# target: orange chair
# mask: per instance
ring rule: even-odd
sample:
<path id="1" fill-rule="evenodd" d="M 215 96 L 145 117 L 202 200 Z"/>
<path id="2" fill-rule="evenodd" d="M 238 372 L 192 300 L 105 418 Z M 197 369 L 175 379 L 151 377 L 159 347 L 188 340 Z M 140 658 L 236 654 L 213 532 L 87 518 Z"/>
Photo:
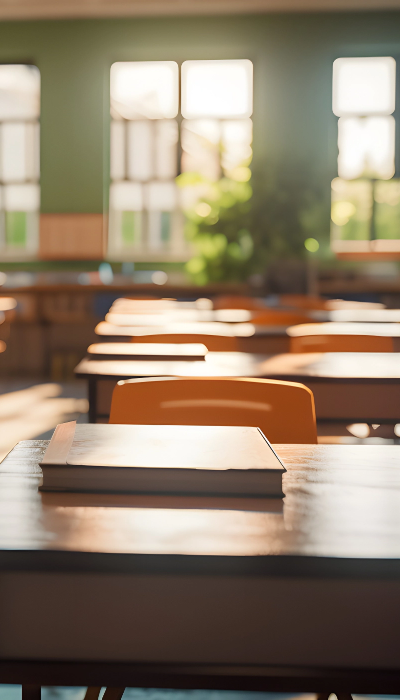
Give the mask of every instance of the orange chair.
<path id="1" fill-rule="evenodd" d="M 206 346 L 209 351 L 216 352 L 233 352 L 238 351 L 238 338 L 231 336 L 207 334 L 173 333 L 162 333 L 152 334 L 150 333 L 145 335 L 135 336 L 131 338 L 131 342 L 160 343 L 176 343 L 180 344 L 187 343 L 200 343 Z"/>
<path id="2" fill-rule="evenodd" d="M 230 425 L 259 427 L 272 443 L 317 443 L 316 422 L 313 393 L 302 384 L 275 380 L 244 378 L 151 378 L 149 379 L 134 379 L 118 382 L 113 392 L 109 423 L 132 424 Z"/>
<path id="3" fill-rule="evenodd" d="M 266 309 L 266 307 L 262 300 L 255 297 L 235 295 L 222 295 L 215 298 L 213 304 L 215 310 L 226 309 L 260 310 Z"/>
<path id="4" fill-rule="evenodd" d="M 290 352 L 295 353 L 346 352 L 393 352 L 394 350 L 392 338 L 387 336 L 357 335 L 337 335 L 319 334 L 314 335 L 309 334 L 301 336 L 290 337 Z"/>
<path id="5" fill-rule="evenodd" d="M 288 326 L 313 322 L 307 315 L 290 311 L 272 310 L 266 310 L 254 315 L 251 321 L 254 325 L 277 326 Z"/>

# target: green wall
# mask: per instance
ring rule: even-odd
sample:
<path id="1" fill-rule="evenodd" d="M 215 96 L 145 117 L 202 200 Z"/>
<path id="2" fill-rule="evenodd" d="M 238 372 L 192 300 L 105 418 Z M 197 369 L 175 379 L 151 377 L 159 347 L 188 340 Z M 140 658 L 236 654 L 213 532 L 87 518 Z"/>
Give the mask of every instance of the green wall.
<path id="1" fill-rule="evenodd" d="M 42 81 L 41 144 L 42 212 L 102 212 L 107 190 L 108 153 L 108 98 L 110 65 L 117 60 L 177 60 L 209 58 L 250 58 L 254 63 L 254 86 L 255 166 L 273 162 L 289 174 L 293 170 L 304 170 L 305 177 L 315 177 L 329 189 L 329 181 L 336 173 L 336 121 L 331 111 L 331 81 L 332 61 L 340 55 L 386 55 L 400 52 L 400 12 L 284 14 L 184 18 L 9 22 L 0 23 L 0 62 L 33 62 L 40 68 Z"/>

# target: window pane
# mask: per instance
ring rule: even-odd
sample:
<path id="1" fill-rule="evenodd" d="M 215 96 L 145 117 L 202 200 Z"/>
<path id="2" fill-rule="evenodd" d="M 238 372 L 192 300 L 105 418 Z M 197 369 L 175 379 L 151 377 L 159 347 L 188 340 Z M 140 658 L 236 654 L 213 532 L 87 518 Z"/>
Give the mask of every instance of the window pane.
<path id="1" fill-rule="evenodd" d="M 177 157 L 178 135 L 178 126 L 175 120 L 156 121 L 155 148 L 155 172 L 157 177 L 161 179 L 171 179 L 177 176 Z"/>
<path id="2" fill-rule="evenodd" d="M 118 180 L 124 179 L 125 175 L 125 123 L 121 121 L 111 121 L 110 146 L 110 173 L 111 179 Z"/>
<path id="3" fill-rule="evenodd" d="M 3 182 L 23 181 L 27 178 L 26 165 L 26 125 L 23 123 L 6 123 L 1 126 L 1 174 Z"/>
<path id="4" fill-rule="evenodd" d="M 252 63 L 248 60 L 223 60 L 219 61 L 185 61 L 182 66 L 182 115 L 188 119 L 207 117 L 224 118 L 239 118 L 250 117 L 252 113 Z"/>
<path id="5" fill-rule="evenodd" d="M 219 151 L 219 146 L 221 135 L 221 130 L 219 121 L 215 120 L 184 120 L 182 124 L 181 138 L 182 152 L 182 172 L 196 172 L 213 181 L 218 180 L 221 174 Z"/>
<path id="6" fill-rule="evenodd" d="M 172 211 L 176 208 L 177 200 L 177 196 L 175 183 L 161 182 L 151 182 L 146 187 L 146 207 L 149 211 L 166 212 Z"/>
<path id="7" fill-rule="evenodd" d="M 141 211 L 143 208 L 143 189 L 141 185 L 137 183 L 127 182 L 121 182 L 119 183 L 112 183 L 110 190 L 110 208 L 119 211 Z"/>
<path id="8" fill-rule="evenodd" d="M 40 206 L 40 189 L 37 184 L 23 184 L 7 185 L 3 187 L 4 205 L 4 209 L 9 212 L 35 212 L 39 210 Z"/>
<path id="9" fill-rule="evenodd" d="M 375 234 L 378 239 L 398 239 L 400 228 L 400 180 L 391 180 L 387 181 L 376 182 L 374 190 L 375 208 Z"/>
<path id="10" fill-rule="evenodd" d="M 222 150 L 221 163 L 225 171 L 230 171 L 246 162 L 250 162 L 252 155 L 252 150 L 251 146 L 252 140 L 252 122 L 249 118 L 245 120 L 227 121 L 222 122 Z"/>
<path id="11" fill-rule="evenodd" d="M 377 57 L 373 58 L 341 58 L 336 60 L 333 65 L 333 111 L 337 116 L 354 115 L 369 115 L 376 114 L 389 115 L 395 110 L 395 84 L 396 62 L 392 57 Z"/>
<path id="12" fill-rule="evenodd" d="M 128 177 L 134 180 L 145 181 L 154 176 L 153 155 L 153 124 L 149 121 L 134 121 L 128 123 L 127 127 L 128 131 Z"/>
<path id="13" fill-rule="evenodd" d="M 37 67 L 24 65 L 0 65 L 0 120 L 25 119 L 37 119 L 40 114 L 40 73 Z"/>
<path id="14" fill-rule="evenodd" d="M 339 130 L 338 143 L 339 147 L 338 168 L 339 178 L 352 179 L 364 176 L 386 179 L 393 177 L 395 170 L 395 123 L 393 117 L 345 118 L 339 119 Z"/>
<path id="15" fill-rule="evenodd" d="M 39 157 L 40 146 L 39 141 L 40 134 L 39 125 L 34 123 L 12 122 L 6 122 L 0 126 L 1 142 L 1 178 L 3 182 L 22 182 L 26 180 L 38 180 L 40 172 Z"/>
<path id="16" fill-rule="evenodd" d="M 146 118 L 150 119 L 175 118 L 178 112 L 178 91 L 179 81 L 178 66 L 175 62 L 167 61 L 153 62 L 124 62 L 114 63 L 111 68 L 111 81 L 110 85 L 111 97 L 111 109 L 121 116 L 126 119 L 141 119 Z"/>
<path id="17" fill-rule="evenodd" d="M 171 215 L 169 212 L 155 211 L 150 211 L 148 217 L 148 238 L 149 248 L 152 250 L 162 249 L 170 241 L 171 231 Z"/>
<path id="18" fill-rule="evenodd" d="M 121 214 L 121 235 L 124 246 L 129 246 L 137 243 L 141 238 L 141 213 L 133 211 L 123 211 Z"/>
<path id="19" fill-rule="evenodd" d="M 5 224 L 6 228 L 6 244 L 14 247 L 25 247 L 27 240 L 27 215 L 25 212 L 18 211 L 14 212 L 6 212 Z"/>
<path id="20" fill-rule="evenodd" d="M 332 214 L 331 212 L 333 238 L 337 240 L 368 240 L 370 236 L 370 232 L 372 211 L 372 187 L 371 182 L 364 180 L 350 182 L 336 177 L 332 182 Z"/>

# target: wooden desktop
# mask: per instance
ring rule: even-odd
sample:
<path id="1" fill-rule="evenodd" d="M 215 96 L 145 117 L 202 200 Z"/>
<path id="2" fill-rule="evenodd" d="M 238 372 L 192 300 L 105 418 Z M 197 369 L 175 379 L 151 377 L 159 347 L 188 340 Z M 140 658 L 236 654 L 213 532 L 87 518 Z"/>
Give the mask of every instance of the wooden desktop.
<path id="1" fill-rule="evenodd" d="M 89 392 L 89 417 L 91 422 L 108 420 L 112 392 L 116 382 L 122 379 L 157 376 L 237 376 L 280 379 L 303 383 L 313 391 L 316 405 L 317 420 L 329 421 L 389 423 L 399 423 L 400 367 L 400 353 L 336 353 L 286 354 L 273 356 L 247 353 L 207 353 L 205 360 L 192 362 L 151 360 L 147 361 L 114 359 L 105 360 L 86 358 L 79 363 L 75 370 L 76 377 L 87 380 Z"/>
<path id="2" fill-rule="evenodd" d="M 285 464 L 283 513 L 271 513 L 259 503 L 254 511 L 244 498 L 241 505 L 213 508 L 212 498 L 193 504 L 183 498 L 179 504 L 160 497 L 135 496 L 133 502 L 108 502 L 97 495 L 40 494 L 37 489 L 41 479 L 39 463 L 48 443 L 39 440 L 20 443 L 0 466 L 0 576 L 2 633 L 0 639 L 0 682 L 34 685 L 78 685 L 267 690 L 309 692 L 400 693 L 400 612 L 398 603 L 400 590 L 400 471 L 400 446 L 371 446 L 275 445 Z"/>

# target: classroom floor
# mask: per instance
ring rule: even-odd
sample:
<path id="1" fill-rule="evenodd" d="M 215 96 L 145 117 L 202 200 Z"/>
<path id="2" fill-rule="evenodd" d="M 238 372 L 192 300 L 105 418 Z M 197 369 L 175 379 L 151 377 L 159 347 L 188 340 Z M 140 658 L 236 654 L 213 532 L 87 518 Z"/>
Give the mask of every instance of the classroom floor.
<path id="1" fill-rule="evenodd" d="M 0 380 L 0 420 L 1 424 L 0 439 L 0 462 L 19 440 L 39 438 L 48 440 L 51 436 L 54 428 L 58 423 L 77 419 L 81 422 L 87 420 L 88 403 L 86 397 L 87 389 L 85 383 L 76 381 L 61 384 L 52 382 L 40 383 L 34 381 Z"/>

